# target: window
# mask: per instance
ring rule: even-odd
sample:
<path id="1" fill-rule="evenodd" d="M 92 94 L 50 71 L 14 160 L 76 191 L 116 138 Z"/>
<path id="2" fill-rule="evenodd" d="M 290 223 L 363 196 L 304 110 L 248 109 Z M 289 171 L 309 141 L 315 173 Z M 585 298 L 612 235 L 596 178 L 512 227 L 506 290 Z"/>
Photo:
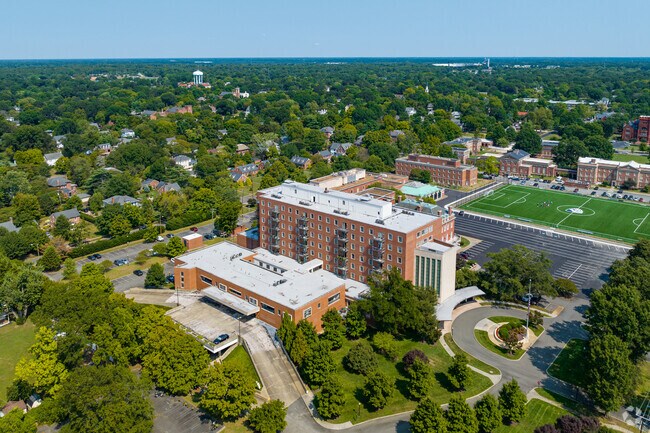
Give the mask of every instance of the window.
<path id="1" fill-rule="evenodd" d="M 336 293 L 336 294 L 328 298 L 328 305 L 330 305 L 334 303 L 340 299 L 340 293 Z"/>
<path id="2" fill-rule="evenodd" d="M 275 314 L 275 308 L 262 302 L 261 303 L 261 308 L 266 311 L 272 314 Z"/>
<path id="3" fill-rule="evenodd" d="M 307 319 L 307 318 L 311 317 L 312 313 L 312 309 L 311 307 L 304 310 L 303 315 L 303 319 Z"/>
<path id="4" fill-rule="evenodd" d="M 393 240 L 393 236 L 392 233 L 388 233 L 388 237 L 387 235 L 388 240 Z"/>
<path id="5" fill-rule="evenodd" d="M 213 285 L 213 283 L 211 279 L 202 275 L 200 275 L 200 280 L 209 285 Z"/>
<path id="6" fill-rule="evenodd" d="M 258 305 L 258 301 L 254 298 L 253 297 L 249 297 L 248 300 L 249 303 L 256 306 Z"/>
<path id="7" fill-rule="evenodd" d="M 364 233 L 364 227 L 362 226 L 360 226 L 360 232 L 363 233 Z"/>
<path id="8" fill-rule="evenodd" d="M 398 236 L 398 242 L 401 243 L 403 242 L 403 240 L 402 236 Z"/>
<path id="9" fill-rule="evenodd" d="M 241 292 L 238 291 L 234 289 L 230 288 L 229 289 L 228 291 L 233 294 L 240 297 L 242 296 Z"/>
<path id="10" fill-rule="evenodd" d="M 220 283 L 219 284 L 218 288 L 223 291 L 226 291 L 226 286 L 224 284 Z"/>

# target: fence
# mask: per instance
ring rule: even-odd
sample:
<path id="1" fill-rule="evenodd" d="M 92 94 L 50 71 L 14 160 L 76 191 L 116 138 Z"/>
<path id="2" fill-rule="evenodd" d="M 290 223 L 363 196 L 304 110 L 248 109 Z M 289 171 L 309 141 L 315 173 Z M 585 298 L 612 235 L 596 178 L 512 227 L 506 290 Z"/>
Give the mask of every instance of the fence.
<path id="1" fill-rule="evenodd" d="M 446 209 L 459 207 L 477 198 L 485 195 L 491 191 L 493 191 L 499 188 L 504 185 L 503 182 L 498 181 L 478 191 L 469 194 L 451 203 L 445 205 Z"/>

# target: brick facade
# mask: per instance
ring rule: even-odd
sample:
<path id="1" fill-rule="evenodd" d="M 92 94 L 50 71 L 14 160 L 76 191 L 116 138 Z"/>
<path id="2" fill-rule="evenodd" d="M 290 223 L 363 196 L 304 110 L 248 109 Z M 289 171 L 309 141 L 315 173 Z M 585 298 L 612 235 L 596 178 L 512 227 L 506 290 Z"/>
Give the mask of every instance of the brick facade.
<path id="1" fill-rule="evenodd" d="M 633 161 L 629 162 L 623 162 L 606 160 L 595 158 L 586 157 L 579 158 L 577 166 L 577 181 L 584 182 L 590 184 L 595 184 L 603 182 L 607 182 L 614 186 L 620 186 L 627 180 L 631 179 L 635 182 L 637 188 L 642 188 L 650 184 L 650 164 L 641 164 Z"/>
<path id="2" fill-rule="evenodd" d="M 473 186 L 477 184 L 478 172 L 476 166 L 464 165 L 458 159 L 416 154 L 410 154 L 408 157 L 396 159 L 395 166 L 396 173 L 408 177 L 413 169 L 420 169 L 425 170 L 431 173 L 432 182 L 443 185 L 466 186 Z"/>
<path id="3" fill-rule="evenodd" d="M 625 141 L 640 142 L 650 143 L 650 116 L 641 116 L 636 120 L 628 123 L 624 125 L 622 131 L 621 135 L 621 139 Z"/>

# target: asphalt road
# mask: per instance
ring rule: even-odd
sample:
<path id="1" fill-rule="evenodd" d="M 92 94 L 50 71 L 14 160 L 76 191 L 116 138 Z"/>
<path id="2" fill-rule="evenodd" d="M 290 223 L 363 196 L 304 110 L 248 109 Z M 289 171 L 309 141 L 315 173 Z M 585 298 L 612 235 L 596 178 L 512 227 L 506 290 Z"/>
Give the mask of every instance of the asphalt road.
<path id="1" fill-rule="evenodd" d="M 588 289 L 599 288 L 605 280 L 608 269 L 614 261 L 625 257 L 629 248 L 618 245 L 580 238 L 548 229 L 525 227 L 487 217 L 466 214 L 456 216 L 455 225 L 456 233 L 480 239 L 481 243 L 467 250 L 470 259 L 477 261 L 481 265 L 488 261 L 487 253 L 494 252 L 519 244 L 531 249 L 545 252 L 553 262 L 551 272 L 556 277 L 570 278 L 580 289 Z"/>

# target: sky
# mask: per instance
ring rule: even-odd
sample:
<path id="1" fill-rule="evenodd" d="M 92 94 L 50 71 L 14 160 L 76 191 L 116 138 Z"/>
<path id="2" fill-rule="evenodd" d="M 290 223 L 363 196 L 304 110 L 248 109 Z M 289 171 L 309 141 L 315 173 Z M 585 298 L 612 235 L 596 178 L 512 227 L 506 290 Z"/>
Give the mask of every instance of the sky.
<path id="1" fill-rule="evenodd" d="M 647 19 L 650 15 L 650 0 L 238 0 L 119 0 L 99 1 L 77 0 L 2 0 L 0 10 L 0 59 L 160 58 L 298 57 L 650 57 L 650 35 L 647 30 Z"/>

